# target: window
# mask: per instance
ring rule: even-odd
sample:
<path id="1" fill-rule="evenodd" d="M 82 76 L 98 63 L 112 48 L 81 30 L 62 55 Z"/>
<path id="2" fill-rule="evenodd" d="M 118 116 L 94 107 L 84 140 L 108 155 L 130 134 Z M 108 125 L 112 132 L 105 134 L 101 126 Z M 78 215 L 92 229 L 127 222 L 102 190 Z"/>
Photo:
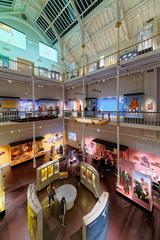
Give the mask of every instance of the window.
<path id="1" fill-rule="evenodd" d="M 25 50 L 26 48 L 26 35 L 6 25 L 2 23 L 0 23 L 0 39 L 1 41 L 14 46 Z"/>
<path id="2" fill-rule="evenodd" d="M 46 58 L 52 61 L 57 62 L 57 50 L 50 47 L 40 42 L 39 43 L 39 56 Z"/>

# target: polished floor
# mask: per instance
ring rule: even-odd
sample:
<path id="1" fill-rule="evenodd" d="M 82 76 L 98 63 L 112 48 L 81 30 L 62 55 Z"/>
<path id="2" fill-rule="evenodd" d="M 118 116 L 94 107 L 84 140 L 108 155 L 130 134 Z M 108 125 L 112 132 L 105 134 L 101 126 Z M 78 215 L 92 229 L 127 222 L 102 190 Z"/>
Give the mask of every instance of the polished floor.
<path id="1" fill-rule="evenodd" d="M 101 180 L 100 186 L 102 191 L 107 191 L 110 193 L 109 200 L 110 222 L 108 235 L 106 240 L 160 240 L 160 211 L 156 208 L 153 209 L 153 214 L 148 214 L 139 209 L 128 202 L 115 193 L 115 177 L 109 173 Z M 0 219 L 0 240 L 29 240 L 27 228 L 26 195 L 28 184 L 35 182 L 36 173 L 32 166 L 32 162 L 28 162 L 13 168 L 7 167 L 4 170 L 6 182 L 6 213 L 5 217 Z M 46 208 L 47 204 L 47 195 L 45 190 L 39 193 L 39 198 L 44 210 L 44 240 L 48 240 L 52 239 L 59 240 L 78 240 L 82 239 L 81 233 L 82 217 L 91 210 L 95 203 L 95 200 L 92 194 L 82 185 L 78 190 L 78 197 L 75 202 L 74 208 L 67 212 L 66 223 L 67 221 L 67 225 L 64 229 L 59 223 L 56 203 L 50 208 Z M 69 182 L 75 185 L 73 178 L 78 165 L 74 164 L 70 168 L 69 180 L 59 180 L 54 183 L 56 187 Z M 38 161 L 38 165 L 42 164 L 44 160 L 40 158 Z"/>

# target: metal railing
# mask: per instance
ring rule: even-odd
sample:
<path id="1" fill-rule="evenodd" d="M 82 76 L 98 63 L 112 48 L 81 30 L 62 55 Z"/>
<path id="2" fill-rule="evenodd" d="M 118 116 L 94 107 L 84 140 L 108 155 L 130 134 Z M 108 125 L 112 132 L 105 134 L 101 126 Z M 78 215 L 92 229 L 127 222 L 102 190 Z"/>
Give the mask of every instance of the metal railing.
<path id="1" fill-rule="evenodd" d="M 39 67 L 35 67 L 32 65 L 27 64 L 17 61 L 8 58 L 2 57 L 0 57 L 0 68 L 13 70 L 21 74 L 28 76 L 32 76 L 36 77 L 47 78 L 53 80 L 61 81 L 62 78 L 60 73 L 56 71 L 51 70 L 51 71 L 46 68 Z"/>
<path id="2" fill-rule="evenodd" d="M 61 81 L 62 80 L 62 76 L 59 72 L 53 71 L 51 69 L 51 71 L 46 68 L 40 67 L 35 67 L 32 65 L 27 64 L 7 58 L 3 57 L 0 57 L 0 67 L 8 69 L 14 70 L 25 75 L 33 76 L 38 77 Z M 128 47 L 120 50 L 120 61 L 121 63 L 134 58 L 138 56 L 142 55 L 160 48 L 160 35 L 157 35 L 140 42 L 139 42 Z M 96 60 L 84 66 L 84 73 L 86 75 L 91 73 L 100 69 L 104 69 L 107 67 L 115 65 L 117 62 L 117 52 L 114 52 L 113 54 L 107 55 Z M 74 78 L 83 76 L 83 68 L 81 67 L 80 67 L 64 74 L 64 79 L 67 80 Z"/>
<path id="3" fill-rule="evenodd" d="M 118 122 L 126 124 L 134 125 L 136 124 L 137 125 L 156 126 L 160 126 L 160 112 L 128 112 L 120 111 L 122 112 L 112 111 L 89 111 L 83 112 L 77 111 L 65 110 L 64 113 L 64 117 L 67 118 L 75 118 L 82 117 L 83 114 L 85 118 L 89 118 L 105 120 L 109 120 L 111 124 L 112 123 L 117 124 Z"/>
<path id="4" fill-rule="evenodd" d="M 160 48 L 160 35 L 157 35 L 137 43 L 126 48 L 120 50 L 120 61 L 121 63 L 134 58 L 138 56 L 142 55 Z M 84 66 L 85 74 L 85 75 L 95 71 L 101 69 L 111 66 L 115 65 L 117 62 L 117 52 L 115 52 L 111 54 L 100 58 Z M 67 73 L 65 79 L 71 79 L 73 78 L 82 76 L 83 72 L 81 68 L 83 67 L 72 70 L 71 72 Z"/>
<path id="5" fill-rule="evenodd" d="M 121 123 L 132 125 L 139 125 L 156 126 L 160 126 L 160 112 L 128 112 L 120 111 L 122 112 L 110 111 L 83 111 L 85 112 L 79 111 L 66 110 L 63 112 L 61 111 L 49 110 L 44 112 L 36 111 L 1 111 L 0 114 L 0 122 L 19 121 L 25 121 L 44 120 L 56 117 L 63 117 L 71 119 L 72 118 L 80 118 L 83 116 L 90 119 L 108 120 L 110 123 L 117 124 L 118 120 Z"/>
<path id="6" fill-rule="evenodd" d="M 49 110 L 45 112 L 35 111 L 1 111 L 0 114 L 0 122 L 9 122 L 11 121 L 22 122 L 38 120 L 42 120 L 51 119 L 53 118 L 62 116 L 62 114 L 63 113 L 52 110 Z"/>

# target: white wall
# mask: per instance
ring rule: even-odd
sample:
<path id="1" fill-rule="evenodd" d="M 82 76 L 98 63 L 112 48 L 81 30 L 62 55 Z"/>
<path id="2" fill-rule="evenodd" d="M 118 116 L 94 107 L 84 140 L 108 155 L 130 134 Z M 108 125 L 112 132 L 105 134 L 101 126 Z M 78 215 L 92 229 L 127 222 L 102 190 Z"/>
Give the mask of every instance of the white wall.
<path id="1" fill-rule="evenodd" d="M 0 80 L 0 96 L 20 97 L 23 98 L 32 98 L 32 87 L 31 82 L 23 83 L 25 82 L 16 82 L 8 83 L 8 81 L 6 80 Z M 57 99 L 60 99 L 62 95 L 62 89 L 61 87 L 43 86 L 43 88 L 39 88 L 37 83 L 35 86 L 35 96 L 38 100 L 38 98 Z"/>
<path id="2" fill-rule="evenodd" d="M 32 138 L 33 135 L 32 130 L 33 123 L 31 122 L 29 123 L 23 123 L 6 125 L 0 126 L 0 146 L 4 146 L 9 144 L 9 143 L 27 139 L 30 138 Z M 61 131 L 62 131 L 62 120 L 60 119 L 57 119 L 53 120 L 39 121 L 35 122 L 36 126 L 36 136 L 43 136 L 46 134 L 51 133 L 55 133 Z M 13 131 L 13 133 L 10 132 Z M 41 125 L 41 129 L 40 127 Z"/>
<path id="3" fill-rule="evenodd" d="M 160 156 L 160 132 L 156 133 L 155 131 L 147 130 L 148 134 L 148 136 L 146 136 L 146 130 L 134 128 L 121 127 L 120 130 L 120 143 L 127 146 L 131 148 L 138 149 L 136 150 L 147 152 L 158 155 Z M 85 136 L 96 138 L 98 138 L 116 143 L 116 128 L 115 126 L 107 125 L 102 127 L 98 126 L 93 126 L 88 124 L 88 126 L 85 126 Z M 77 134 L 77 139 L 80 143 L 82 139 L 82 125 L 78 124 L 74 122 L 68 121 L 68 131 L 76 132 Z M 74 147 L 78 147 L 78 146 L 77 142 L 72 141 L 68 139 L 68 144 Z M 101 129 L 98 132 L 97 129 Z"/>
<path id="4" fill-rule="evenodd" d="M 121 76 L 120 79 L 120 95 L 132 93 L 137 93 L 144 92 L 144 73 L 139 72 L 141 73 L 129 74 L 131 75 Z M 114 78 L 115 79 L 111 79 L 104 81 L 106 82 L 100 82 L 87 86 L 88 90 L 87 97 L 105 98 L 106 97 L 112 96 L 116 96 L 116 79 Z M 76 93 L 82 93 L 82 86 L 78 87 L 76 87 L 73 89 L 67 90 L 67 98 L 70 99 L 83 99 L 83 96 Z M 94 91 L 94 89 L 100 91 L 99 93 Z"/>

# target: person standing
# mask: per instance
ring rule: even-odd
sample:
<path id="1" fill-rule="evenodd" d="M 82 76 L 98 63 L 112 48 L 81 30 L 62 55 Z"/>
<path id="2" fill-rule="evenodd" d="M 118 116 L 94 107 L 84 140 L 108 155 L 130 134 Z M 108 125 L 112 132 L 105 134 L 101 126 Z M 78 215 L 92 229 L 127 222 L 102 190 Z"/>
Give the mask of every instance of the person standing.
<path id="1" fill-rule="evenodd" d="M 54 204 L 54 202 L 55 188 L 53 184 L 50 183 L 47 188 L 48 199 L 49 201 L 47 208 L 48 207 L 52 206 L 51 205 L 51 199 L 53 202 Z"/>
<path id="2" fill-rule="evenodd" d="M 65 222 L 65 218 L 67 209 L 65 197 L 64 196 L 61 200 L 59 207 L 59 218 L 62 226 L 64 227 L 66 225 Z"/>
<path id="3" fill-rule="evenodd" d="M 81 177 L 79 171 L 75 176 L 74 178 L 76 181 L 77 187 L 81 187 L 80 186 Z"/>

